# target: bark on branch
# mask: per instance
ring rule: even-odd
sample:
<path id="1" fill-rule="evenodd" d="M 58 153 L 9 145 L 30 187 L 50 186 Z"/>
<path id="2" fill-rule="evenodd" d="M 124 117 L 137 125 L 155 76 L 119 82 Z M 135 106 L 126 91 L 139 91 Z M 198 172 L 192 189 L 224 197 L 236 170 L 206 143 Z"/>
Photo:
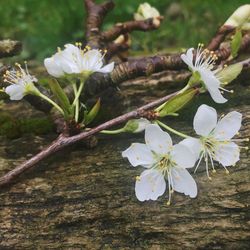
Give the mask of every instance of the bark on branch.
<path id="1" fill-rule="evenodd" d="M 103 40 L 107 41 L 111 41 L 115 39 L 119 36 L 123 34 L 130 33 L 133 31 L 137 30 L 144 31 L 148 31 L 153 30 L 159 28 L 160 24 L 160 22 L 152 18 L 150 18 L 150 19 L 138 21 L 130 21 L 123 23 L 119 23 L 109 30 L 106 31 L 101 34 Z"/>

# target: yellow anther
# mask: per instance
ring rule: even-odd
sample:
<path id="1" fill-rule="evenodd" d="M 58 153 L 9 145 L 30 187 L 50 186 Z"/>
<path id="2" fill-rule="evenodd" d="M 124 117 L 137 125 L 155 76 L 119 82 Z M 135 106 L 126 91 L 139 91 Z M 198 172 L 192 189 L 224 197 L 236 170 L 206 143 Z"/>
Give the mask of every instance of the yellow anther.
<path id="1" fill-rule="evenodd" d="M 57 47 L 57 51 L 60 52 L 61 52 L 61 48 L 59 47 Z"/>
<path id="2" fill-rule="evenodd" d="M 211 181 L 212 179 L 209 175 L 208 179 Z"/>
<path id="3" fill-rule="evenodd" d="M 214 173 L 216 173 L 216 170 L 214 169 L 211 171 Z"/>
<path id="4" fill-rule="evenodd" d="M 170 201 L 168 201 L 167 204 L 167 206 L 170 206 Z"/>
<path id="5" fill-rule="evenodd" d="M 226 168 L 226 174 L 229 174 L 229 172 Z"/>
<path id="6" fill-rule="evenodd" d="M 136 181 L 140 181 L 140 176 L 136 176 Z"/>

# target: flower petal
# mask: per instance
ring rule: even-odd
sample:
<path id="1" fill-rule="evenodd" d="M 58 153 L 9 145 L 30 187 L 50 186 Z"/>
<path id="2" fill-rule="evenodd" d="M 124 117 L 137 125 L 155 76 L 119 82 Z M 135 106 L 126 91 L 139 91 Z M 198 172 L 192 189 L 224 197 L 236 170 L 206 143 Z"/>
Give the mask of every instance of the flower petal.
<path id="1" fill-rule="evenodd" d="M 236 162 L 239 161 L 240 150 L 239 149 L 238 145 L 233 142 L 230 142 L 226 143 L 222 143 L 218 145 L 215 151 L 215 160 L 216 160 L 224 166 L 226 167 L 227 166 L 235 165 Z"/>
<path id="2" fill-rule="evenodd" d="M 179 144 L 175 144 L 177 145 L 174 145 L 173 149 L 170 153 L 171 155 L 171 159 L 179 166 L 183 168 L 191 168 L 194 166 L 196 159 L 194 154 L 193 153 L 187 146 Z"/>
<path id="3" fill-rule="evenodd" d="M 202 145 L 199 139 L 194 138 L 190 137 L 188 138 L 187 138 L 181 141 L 182 142 L 178 143 L 186 146 L 191 150 L 195 157 L 196 161 L 199 159 L 201 150 L 202 150 Z"/>
<path id="4" fill-rule="evenodd" d="M 217 121 L 217 113 L 215 109 L 204 104 L 198 108 L 198 109 L 195 115 L 193 123 L 194 129 L 198 135 L 206 136 L 215 128 Z"/>
<path id="5" fill-rule="evenodd" d="M 187 54 L 183 54 L 182 53 L 181 58 L 192 70 L 194 70 L 193 59 L 193 54 L 194 48 L 189 48 L 186 53 Z"/>
<path id="6" fill-rule="evenodd" d="M 122 152 L 122 156 L 125 157 L 127 157 L 132 166 L 135 166 L 133 167 L 140 165 L 145 167 L 149 167 L 157 161 L 154 158 L 153 154 L 147 146 L 146 144 L 138 143 L 133 143 L 129 148 Z"/>
<path id="7" fill-rule="evenodd" d="M 92 49 L 83 54 L 82 59 L 83 60 L 82 65 L 83 65 L 82 70 L 90 71 L 94 72 L 100 70 L 103 64 L 102 59 L 102 55 L 100 51 L 96 49 Z"/>
<path id="8" fill-rule="evenodd" d="M 197 186 L 195 181 L 193 178 L 186 169 L 178 168 L 172 168 L 171 174 L 172 176 L 172 180 L 171 185 L 174 190 L 178 192 L 183 193 L 186 195 L 188 195 L 192 198 L 195 198 L 197 195 Z"/>
<path id="9" fill-rule="evenodd" d="M 109 64 L 108 64 L 101 68 L 102 69 L 97 70 L 97 72 L 104 73 L 109 73 L 113 71 L 114 67 L 114 62 L 113 62 Z"/>
<path id="10" fill-rule="evenodd" d="M 10 96 L 10 100 L 20 100 L 24 97 L 25 93 L 25 85 L 21 84 L 13 84 L 5 88 L 5 92 Z"/>
<path id="11" fill-rule="evenodd" d="M 220 85 L 220 81 L 215 77 L 212 71 L 208 70 L 200 70 L 199 72 L 201 76 L 202 81 L 203 81 L 206 86 L 206 87 L 212 98 L 216 103 L 223 103 L 227 102 L 227 99 L 224 98 L 221 93 L 219 89 Z"/>
<path id="12" fill-rule="evenodd" d="M 158 154 L 163 155 L 167 154 L 170 150 L 172 146 L 172 140 L 169 134 L 168 133 L 163 131 L 159 126 L 154 124 L 151 124 L 147 126 L 145 130 L 145 141 L 148 147 L 153 151 Z"/>
<path id="13" fill-rule="evenodd" d="M 166 187 L 166 183 L 163 175 L 158 171 L 154 169 L 148 169 L 150 170 L 145 170 L 140 176 L 136 182 L 135 186 L 135 190 L 136 196 L 139 201 L 152 200 L 157 200 L 158 197 L 164 194 Z"/>
<path id="14" fill-rule="evenodd" d="M 60 66 L 55 62 L 53 58 L 47 58 L 44 60 L 44 64 L 49 74 L 55 77 L 60 77 L 64 75 L 64 73 Z"/>
<path id="15" fill-rule="evenodd" d="M 236 135 L 239 130 L 240 130 L 242 119 L 242 114 L 241 114 L 238 112 L 234 111 L 229 113 L 220 120 L 215 128 L 213 132 L 215 137 L 216 138 L 220 140 L 227 140 L 231 139 L 234 135 Z"/>

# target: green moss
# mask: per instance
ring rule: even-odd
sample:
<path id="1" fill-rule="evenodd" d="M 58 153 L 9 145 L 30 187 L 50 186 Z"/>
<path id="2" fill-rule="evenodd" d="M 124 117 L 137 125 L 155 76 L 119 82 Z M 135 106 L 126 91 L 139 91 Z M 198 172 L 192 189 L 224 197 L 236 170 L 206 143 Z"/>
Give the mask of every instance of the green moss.
<path id="1" fill-rule="evenodd" d="M 0 112 L 0 135 L 2 136 L 6 136 L 7 138 L 12 139 L 20 137 L 24 134 L 34 134 L 38 135 L 50 133 L 54 131 L 54 126 L 52 121 L 48 118 L 47 117 L 43 118 L 33 118 L 17 119 L 13 117 L 9 114 L 5 112 Z"/>

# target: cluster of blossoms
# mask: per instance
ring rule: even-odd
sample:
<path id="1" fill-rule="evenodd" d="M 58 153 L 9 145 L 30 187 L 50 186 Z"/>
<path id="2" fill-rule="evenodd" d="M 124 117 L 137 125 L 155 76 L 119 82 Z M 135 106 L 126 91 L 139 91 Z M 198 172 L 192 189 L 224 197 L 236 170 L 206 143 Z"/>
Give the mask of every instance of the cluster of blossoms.
<path id="1" fill-rule="evenodd" d="M 152 200 L 156 200 L 159 196 L 163 195 L 166 189 L 166 181 L 168 184 L 168 191 L 169 195 L 167 204 L 170 204 L 172 191 L 183 193 L 193 198 L 197 196 L 197 186 L 193 178 L 187 170 L 187 168 L 192 168 L 196 163 L 195 172 L 203 159 L 205 160 L 207 176 L 210 180 L 208 161 L 211 162 L 213 172 L 215 172 L 214 161 L 219 162 L 225 169 L 228 174 L 227 166 L 235 165 L 239 159 L 240 147 L 234 142 L 239 141 L 249 141 L 249 139 L 232 139 L 235 134 L 237 134 L 241 126 L 242 115 L 235 111 L 229 113 L 217 122 L 217 113 L 215 109 L 203 104 L 198 109 L 193 122 L 194 129 L 200 137 L 198 138 L 188 137 L 177 144 L 173 145 L 170 135 L 162 130 L 157 124 L 151 124 L 146 126 L 145 131 L 145 144 L 139 143 L 134 143 L 126 150 L 122 152 L 122 156 L 127 158 L 133 167 L 141 166 L 147 169 L 140 174 L 136 179 L 135 189 L 136 197 L 141 201 Z"/>

